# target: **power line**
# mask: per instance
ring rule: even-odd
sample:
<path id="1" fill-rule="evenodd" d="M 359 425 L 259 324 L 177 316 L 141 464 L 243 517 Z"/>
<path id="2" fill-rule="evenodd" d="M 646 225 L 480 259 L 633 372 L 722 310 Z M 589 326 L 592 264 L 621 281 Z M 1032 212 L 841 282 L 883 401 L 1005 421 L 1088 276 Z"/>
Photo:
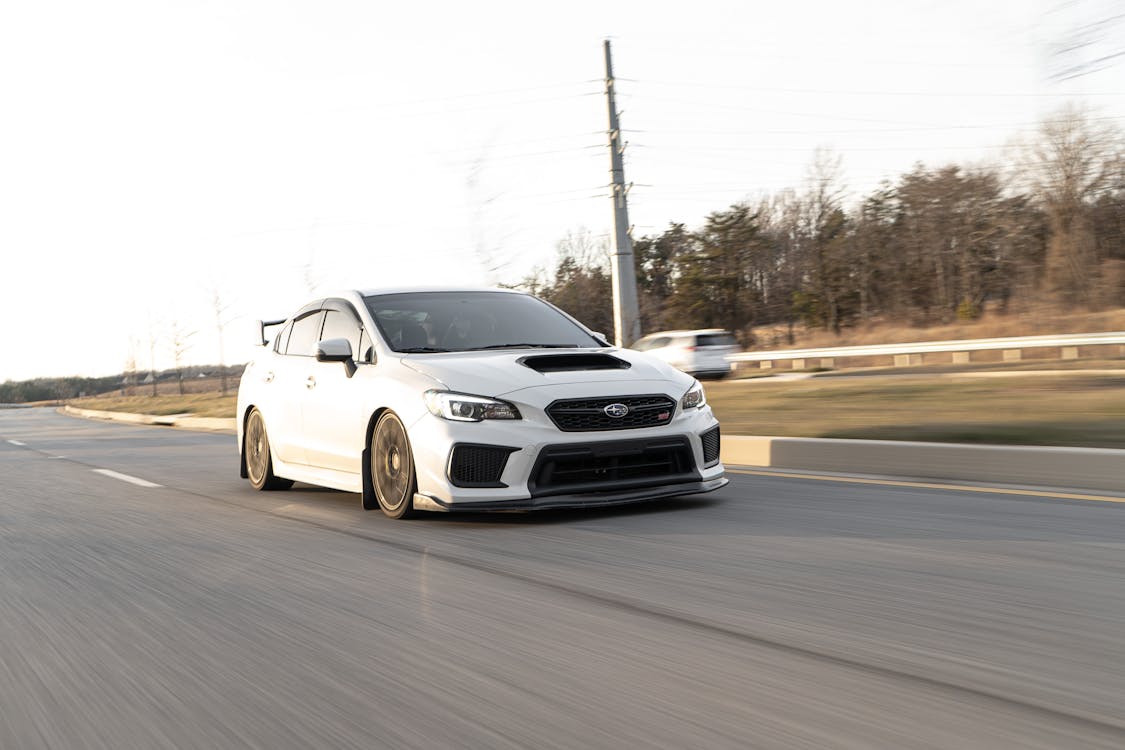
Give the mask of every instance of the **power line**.
<path id="1" fill-rule="evenodd" d="M 1002 97 L 1021 98 L 1058 97 L 1073 98 L 1077 96 L 1086 97 L 1122 97 L 1122 92 L 1083 92 L 1079 94 L 1063 92 L 1028 92 L 932 91 L 870 90 L 747 86 L 735 84 L 722 84 L 626 79 L 620 79 L 643 85 L 689 88 L 693 89 L 706 88 L 755 93 L 834 94 L 840 94 L 860 96 L 923 96 L 946 97 L 986 97 L 991 98 Z"/>
<path id="2" fill-rule="evenodd" d="M 874 133 L 927 132 L 957 130 L 1019 129 L 1023 128 L 1034 129 L 1043 124 L 1042 122 L 1021 122 L 1021 123 L 940 125 L 896 128 L 842 129 L 750 129 L 742 131 L 665 130 L 661 129 L 651 130 L 624 129 L 623 132 L 631 134 L 662 135 L 714 136 L 797 135 L 845 135 Z M 1090 121 L 1125 121 L 1125 116 L 1101 116 L 1085 118 Z"/>

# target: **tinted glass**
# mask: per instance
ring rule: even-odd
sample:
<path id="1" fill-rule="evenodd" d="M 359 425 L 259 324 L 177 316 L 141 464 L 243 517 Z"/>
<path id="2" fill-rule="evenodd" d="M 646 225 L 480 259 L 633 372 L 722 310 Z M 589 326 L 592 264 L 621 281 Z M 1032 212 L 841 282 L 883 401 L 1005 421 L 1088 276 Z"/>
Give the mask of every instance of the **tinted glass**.
<path id="1" fill-rule="evenodd" d="M 360 325 L 353 315 L 335 310 L 326 310 L 323 330 L 320 336 L 320 341 L 341 338 L 346 339 L 351 345 L 353 358 L 358 357 L 361 350 L 360 343 Z"/>
<path id="2" fill-rule="evenodd" d="M 316 348 L 323 312 L 317 311 L 297 320 L 293 324 L 285 354 L 301 356 L 315 356 Z"/>
<path id="3" fill-rule="evenodd" d="M 419 292 L 369 296 L 365 301 L 383 336 L 394 351 L 460 351 L 528 345 L 546 347 L 602 347 L 600 343 L 569 319 L 547 304 L 531 296 L 500 292 Z"/>
<path id="4" fill-rule="evenodd" d="M 697 337 L 697 346 L 736 346 L 737 342 L 734 336 L 730 334 L 702 334 Z"/>

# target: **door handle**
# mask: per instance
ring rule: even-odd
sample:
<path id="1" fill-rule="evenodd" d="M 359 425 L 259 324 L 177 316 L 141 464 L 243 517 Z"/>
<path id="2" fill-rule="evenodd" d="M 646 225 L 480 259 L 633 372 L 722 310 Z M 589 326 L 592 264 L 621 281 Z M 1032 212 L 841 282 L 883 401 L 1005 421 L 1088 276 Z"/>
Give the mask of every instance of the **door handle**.
<path id="1" fill-rule="evenodd" d="M 264 382 L 269 383 L 273 380 L 275 376 L 274 372 L 270 371 L 265 374 L 262 378 Z"/>
<path id="2" fill-rule="evenodd" d="M 316 386 L 316 380 L 314 376 L 310 375 L 306 381 L 306 386 L 309 390 Z"/>

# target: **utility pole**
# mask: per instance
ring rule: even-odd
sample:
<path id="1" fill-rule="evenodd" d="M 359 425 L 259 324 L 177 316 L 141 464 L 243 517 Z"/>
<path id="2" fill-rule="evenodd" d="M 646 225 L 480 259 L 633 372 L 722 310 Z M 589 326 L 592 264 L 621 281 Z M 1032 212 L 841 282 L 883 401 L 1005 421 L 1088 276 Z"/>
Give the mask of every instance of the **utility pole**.
<path id="1" fill-rule="evenodd" d="M 609 142 L 612 175 L 611 196 L 614 208 L 615 242 L 612 271 L 613 303 L 616 346 L 625 347 L 640 338 L 640 323 L 637 297 L 636 276 L 627 207 L 627 190 L 624 178 L 623 156 L 624 146 L 619 124 L 615 98 L 615 87 L 612 69 L 610 41 L 605 39 L 604 47 L 606 78 L 606 90 L 609 118 Z"/>

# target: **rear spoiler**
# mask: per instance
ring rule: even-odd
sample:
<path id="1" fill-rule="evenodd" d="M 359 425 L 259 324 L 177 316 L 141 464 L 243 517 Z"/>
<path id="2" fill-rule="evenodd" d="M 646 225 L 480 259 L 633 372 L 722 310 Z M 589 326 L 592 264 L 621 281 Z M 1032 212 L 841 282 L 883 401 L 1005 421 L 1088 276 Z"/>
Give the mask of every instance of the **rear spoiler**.
<path id="1" fill-rule="evenodd" d="M 272 327 L 281 325 L 285 323 L 287 319 L 282 319 L 280 320 L 271 320 L 267 321 L 261 320 L 256 321 L 257 325 L 257 340 L 254 345 L 260 346 L 264 346 L 270 342 L 265 335 L 265 329 L 268 327 Z"/>

